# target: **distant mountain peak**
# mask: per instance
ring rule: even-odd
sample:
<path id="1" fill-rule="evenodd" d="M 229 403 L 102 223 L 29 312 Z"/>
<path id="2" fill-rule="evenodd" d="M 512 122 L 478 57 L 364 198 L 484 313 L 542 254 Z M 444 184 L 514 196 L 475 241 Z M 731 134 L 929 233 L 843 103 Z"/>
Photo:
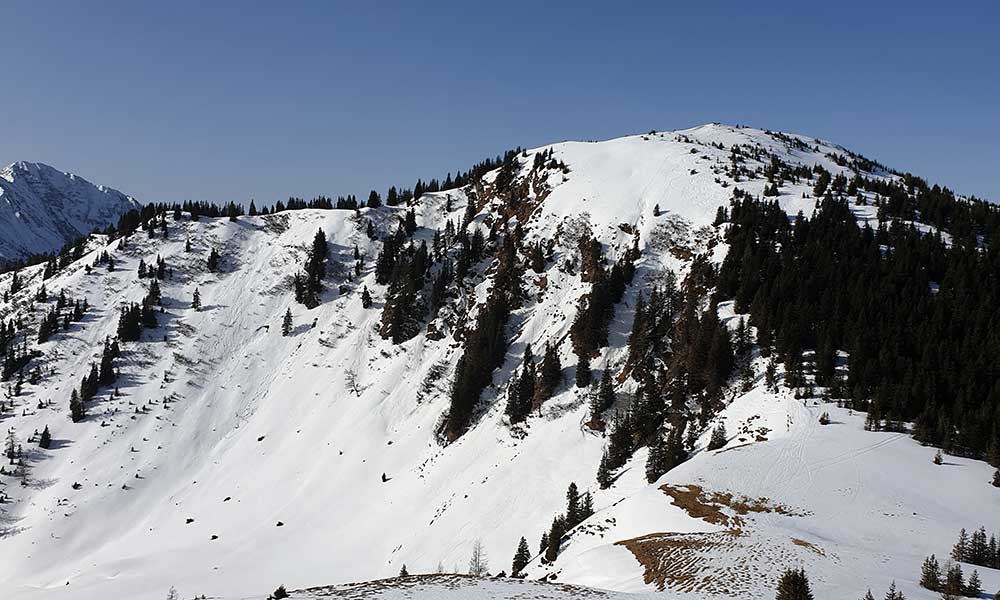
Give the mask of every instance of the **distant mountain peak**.
<path id="1" fill-rule="evenodd" d="M 41 162 L 17 161 L 0 170 L 0 262 L 21 260 L 31 255 L 53 252 L 74 239 L 117 222 L 121 215 L 140 204 L 134 198 L 112 188 L 96 185 L 75 174 L 61 171 Z"/>

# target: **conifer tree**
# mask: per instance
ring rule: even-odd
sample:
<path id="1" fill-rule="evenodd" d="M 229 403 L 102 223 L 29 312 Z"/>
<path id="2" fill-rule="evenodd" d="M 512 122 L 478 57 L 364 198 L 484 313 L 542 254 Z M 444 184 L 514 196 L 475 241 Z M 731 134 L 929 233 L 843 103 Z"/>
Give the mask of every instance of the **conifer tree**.
<path id="1" fill-rule="evenodd" d="M 51 435 L 48 426 L 46 425 L 43 430 L 40 436 L 38 444 L 41 448 L 45 449 L 49 449 L 51 444 Z"/>
<path id="2" fill-rule="evenodd" d="M 951 552 L 951 558 L 955 561 L 966 561 L 969 556 L 969 546 L 968 535 L 964 527 L 959 532 L 959 537 Z"/>
<path id="3" fill-rule="evenodd" d="M 399 573 L 399 577 L 408 577 L 409 575 L 405 563 L 404 563 L 401 568 L 400 572 Z"/>
<path id="4" fill-rule="evenodd" d="M 936 558 L 933 554 L 924 560 L 921 571 L 920 585 L 925 588 L 932 591 L 938 591 L 941 586 L 941 574 L 939 565 Z"/>
<path id="5" fill-rule="evenodd" d="M 597 473 L 597 481 L 601 489 L 607 489 L 612 483 L 611 471 L 609 463 L 609 459 L 607 451 L 605 451 L 602 456 Z"/>
<path id="6" fill-rule="evenodd" d="M 982 591 L 981 581 L 977 570 L 974 570 L 972 574 L 969 578 L 963 589 L 964 595 L 971 598 L 977 598 Z"/>
<path id="7" fill-rule="evenodd" d="M 207 267 L 209 271 L 214 273 L 218 271 L 220 258 L 219 254 L 215 248 L 213 247 L 207 260 Z"/>
<path id="8" fill-rule="evenodd" d="M 893 579 L 886 593 L 885 600 L 905 600 L 905 596 L 901 592 L 897 590 L 896 585 Z"/>
<path id="9" fill-rule="evenodd" d="M 191 306 L 195 311 L 199 311 L 201 308 L 201 304 L 200 293 L 198 288 L 196 288 L 193 294 Z"/>
<path id="10" fill-rule="evenodd" d="M 657 440 L 649 446 L 645 470 L 647 482 L 653 483 L 659 479 L 666 471 L 666 449 L 665 444 L 662 439 L 658 436 Z"/>
<path id="11" fill-rule="evenodd" d="M 962 595 L 965 589 L 964 575 L 959 564 L 956 561 L 946 568 L 944 585 L 942 592 L 947 596 L 957 597 Z"/>
<path id="12" fill-rule="evenodd" d="M 367 287 L 368 286 L 364 286 L 361 299 L 363 308 L 367 309 L 371 307 L 373 302 L 372 297 Z"/>
<path id="13" fill-rule="evenodd" d="M 71 418 L 74 423 L 82 421 L 85 416 L 85 409 L 76 389 L 73 389 L 71 393 L 70 402 L 70 406 Z"/>
<path id="14" fill-rule="evenodd" d="M 282 335 L 286 337 L 291 335 L 293 323 L 290 309 L 291 308 L 287 309 L 282 321 Z"/>
<path id="15" fill-rule="evenodd" d="M 812 600 L 813 598 L 808 579 L 803 568 L 786 570 L 780 579 L 776 595 L 776 600 Z"/>
<path id="16" fill-rule="evenodd" d="M 547 562 L 554 562 L 558 555 L 561 544 L 561 539 L 568 529 L 565 517 L 562 515 L 558 515 L 553 520 L 548 536 L 548 544 L 545 550 L 544 557 Z"/>
<path id="17" fill-rule="evenodd" d="M 724 422 L 720 422 L 720 424 L 714 429 L 707 449 L 710 451 L 724 447 L 728 442 L 728 437 Z"/>
<path id="18" fill-rule="evenodd" d="M 603 371 L 597 396 L 600 401 L 600 412 L 602 413 L 611 408 L 614 404 L 616 399 L 611 372 L 608 366 Z"/>
<path id="19" fill-rule="evenodd" d="M 514 377 L 508 389 L 508 400 L 506 408 L 506 412 L 512 424 L 524 421 L 530 412 L 535 392 L 535 383 L 536 375 L 533 355 L 529 344 L 525 348 L 523 365 L 519 375 Z"/>
<path id="20" fill-rule="evenodd" d="M 586 354 L 579 357 L 576 369 L 575 383 L 577 387 L 584 388 L 590 385 L 592 377 L 590 366 L 590 357 Z"/>
<path id="21" fill-rule="evenodd" d="M 540 367 L 539 394 L 539 404 L 551 397 L 562 382 L 561 363 L 556 347 L 552 346 L 547 342 Z"/>
<path id="22" fill-rule="evenodd" d="M 531 557 L 529 548 L 525 538 L 521 536 L 517 549 L 513 558 L 511 572 L 512 576 L 519 576 L 521 572 L 530 561 Z"/>
<path id="23" fill-rule="evenodd" d="M 571 529 L 581 522 L 580 499 L 578 489 L 575 482 L 570 482 L 566 495 L 567 500 L 566 521 L 567 528 Z"/>

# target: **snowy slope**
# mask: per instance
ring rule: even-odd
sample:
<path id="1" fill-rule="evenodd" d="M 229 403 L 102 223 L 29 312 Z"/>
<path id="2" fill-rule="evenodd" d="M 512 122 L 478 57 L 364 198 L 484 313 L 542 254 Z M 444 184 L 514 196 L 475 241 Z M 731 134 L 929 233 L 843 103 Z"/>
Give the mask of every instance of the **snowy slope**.
<path id="1" fill-rule="evenodd" d="M 432 340 L 424 333 L 397 347 L 377 335 L 383 293 L 370 271 L 380 244 L 365 237 L 364 218 L 385 232 L 404 208 L 351 211 L 296 211 L 237 220 L 168 221 L 168 240 L 134 234 L 127 243 L 94 238 L 89 254 L 45 283 L 50 295 L 61 288 L 93 306 L 85 320 L 41 345 L 43 370 L 55 374 L 26 389 L 2 420 L 22 440 L 48 424 L 56 441 L 50 450 L 31 449 L 29 486 L 0 475 L 12 502 L 1 505 L 0 594 L 6 598 L 162 598 L 173 585 L 185 596 L 259 597 L 284 582 L 291 589 L 394 576 L 405 563 L 411 573 L 464 570 L 474 541 L 483 541 L 493 571 L 506 570 L 521 535 L 536 549 L 539 537 L 564 506 L 569 481 L 593 492 L 598 512 L 571 537 L 556 565 L 531 564 L 530 575 L 625 592 L 656 591 L 633 553 L 616 542 L 657 533 L 726 536 L 725 527 L 695 518 L 643 478 L 643 450 L 609 490 L 597 490 L 595 474 L 606 440 L 589 429 L 586 393 L 567 385 L 522 427 L 511 429 L 503 414 L 506 383 L 529 342 L 537 353 L 547 340 L 558 344 L 567 383 L 575 363 L 566 335 L 585 285 L 577 273 L 561 268 L 583 231 L 592 231 L 613 260 L 638 238 L 642 253 L 635 282 L 617 309 L 609 350 L 591 364 L 595 371 L 623 362 L 635 295 L 672 269 L 683 275 L 693 253 L 725 254 L 712 220 L 733 192 L 723 173 L 733 143 L 760 148 L 790 161 L 844 172 L 828 155 L 844 149 L 804 137 L 800 145 L 759 130 L 708 125 L 684 131 L 628 137 L 597 143 L 568 142 L 530 151 L 520 175 L 539 178 L 528 201 L 538 205 L 524 224 L 527 239 L 556 239 L 554 258 L 544 275 L 525 274 L 530 300 L 511 317 L 508 358 L 483 396 L 482 413 L 469 432 L 446 446 L 437 435 L 461 344 L 450 335 Z M 704 567 L 739 566 L 740 555 L 769 554 L 735 589 L 751 597 L 769 597 L 777 570 L 805 562 L 822 590 L 856 591 L 906 579 L 910 598 L 929 597 L 911 586 L 923 553 L 945 554 L 957 529 L 980 526 L 975 515 L 1000 514 L 1000 495 L 986 485 L 986 465 L 965 460 L 944 474 L 962 501 L 946 505 L 931 494 L 944 486 L 928 473 L 931 451 L 886 434 L 864 432 L 858 417 L 831 410 L 837 424 L 819 429 L 813 408 L 756 389 L 734 401 L 723 415 L 734 434 L 749 417 L 772 430 L 765 441 L 734 441 L 726 451 L 700 454 L 658 482 L 768 499 L 801 517 L 768 512 L 746 515 L 745 535 L 696 557 Z M 68 421 L 68 397 L 117 328 L 118 306 L 143 298 L 149 281 L 135 277 L 140 258 L 150 263 L 159 254 L 173 272 L 162 284 L 164 307 L 159 328 L 122 347 L 120 398 L 103 389 L 82 424 Z M 488 192 L 493 172 L 479 188 L 425 195 L 416 207 L 419 240 L 463 214 L 471 193 L 486 203 L 474 222 L 481 227 L 503 208 Z M 324 302 L 310 311 L 293 301 L 290 284 L 318 227 L 325 232 L 331 249 Z M 0 308 L 0 316 L 29 316 L 30 297 L 41 284 L 40 266 L 22 271 L 27 287 Z M 791 214 L 814 207 L 807 183 L 783 186 L 779 201 Z M 550 149 L 569 169 L 529 174 L 532 154 Z M 84 269 L 105 249 L 118 260 L 114 271 Z M 454 303 L 467 306 L 484 297 L 491 280 L 486 272 L 477 288 Z M 355 243 L 366 260 L 362 279 L 348 280 Z M 223 255 L 221 273 L 207 273 L 204 260 L 213 246 Z M 279 323 L 288 308 L 294 316 L 294 335 L 282 337 Z M 375 305 L 364 310 L 359 296 L 363 285 L 373 291 Z M 758 178 L 737 185 L 760 195 L 766 180 Z M 721 592 L 708 585 L 691 588 L 692 598 Z M 196 287 L 203 309 L 189 308 Z M 994 574 L 983 574 L 987 587 L 1000 584 Z M 675 595 L 687 593 L 682 585 L 667 585 Z"/>
<path id="2" fill-rule="evenodd" d="M 62 172 L 42 163 L 18 162 L 0 170 L 0 262 L 23 259 L 33 254 L 56 252 L 65 244 L 81 236 L 117 223 L 120 216 L 139 204 L 133 199 L 116 190 L 102 186 L 96 186 L 76 175 Z"/>

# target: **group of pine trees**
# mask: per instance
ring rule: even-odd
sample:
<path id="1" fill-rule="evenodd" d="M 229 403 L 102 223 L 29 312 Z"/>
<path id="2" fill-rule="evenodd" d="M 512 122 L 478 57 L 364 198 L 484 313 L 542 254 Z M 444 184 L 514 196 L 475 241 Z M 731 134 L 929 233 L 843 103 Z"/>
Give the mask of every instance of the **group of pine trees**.
<path id="1" fill-rule="evenodd" d="M 718 276 L 708 260 L 699 256 L 693 260 L 692 267 L 681 288 L 669 272 L 661 286 L 654 287 L 646 301 L 641 295 L 637 298 L 625 372 L 639 384 L 630 403 L 615 410 L 608 428 L 608 444 L 598 468 L 598 481 L 603 489 L 612 484 L 614 471 L 623 466 L 638 448 L 647 447 L 646 479 L 651 482 L 687 459 L 696 438 L 695 416 L 702 428 L 722 406 L 722 392 L 732 374 L 737 356 L 729 330 L 719 319 L 717 306 L 708 295 Z M 611 381 L 603 378 L 592 407 L 592 423 L 599 426 L 607 409 L 615 401 Z M 742 353 L 749 354 L 749 343 L 736 345 Z M 696 401 L 698 410 L 692 415 L 690 400 Z"/>
<path id="2" fill-rule="evenodd" d="M 520 370 L 513 375 L 508 390 L 507 402 L 505 411 L 512 424 L 525 421 L 533 408 L 539 407 L 553 395 L 562 382 L 562 371 L 561 362 L 556 348 L 547 342 L 540 364 L 536 365 L 530 343 L 525 349 Z"/>
<path id="3" fill-rule="evenodd" d="M 967 563 L 994 569 L 1000 569 L 1000 544 L 996 534 L 987 535 L 986 527 L 981 527 L 970 535 L 963 528 L 960 532 L 958 539 L 951 552 L 951 557 L 956 561 Z"/>
<path id="4" fill-rule="evenodd" d="M 318 229 L 314 237 L 303 267 L 303 271 L 295 274 L 294 279 L 294 287 L 295 299 L 309 308 L 314 308 L 320 304 L 320 294 L 323 289 L 323 280 L 326 274 L 326 260 L 328 253 L 328 244 L 325 234 L 322 229 Z"/>
<path id="5" fill-rule="evenodd" d="M 150 292 L 139 304 L 134 303 L 121 307 L 117 331 L 118 338 L 122 341 L 140 341 L 142 329 L 155 329 L 158 325 L 155 307 L 159 301 L 158 285 L 155 289 L 151 286 Z"/>
<path id="6" fill-rule="evenodd" d="M 425 288 L 432 264 L 426 243 L 422 241 L 419 245 L 404 242 L 406 234 L 404 228 L 399 228 L 394 236 L 388 236 L 376 264 L 376 277 L 378 282 L 386 284 L 387 288 L 381 322 L 381 335 L 396 344 L 401 343 L 414 337 L 419 332 L 428 309 Z M 439 273 L 438 279 L 445 282 L 450 270 L 446 261 Z"/>
<path id="7" fill-rule="evenodd" d="M 726 241 L 731 245 L 719 273 L 718 298 L 735 298 L 736 312 L 749 312 L 762 356 L 776 355 L 794 380 L 802 380 L 804 351 L 815 350 L 815 380 L 859 410 L 868 410 L 870 427 L 898 429 L 904 421 L 915 421 L 914 436 L 923 442 L 940 446 L 954 454 L 983 458 L 1000 467 L 1000 365 L 992 358 L 1000 349 L 1000 330 L 993 326 L 1000 291 L 1000 208 L 977 202 L 966 203 L 910 177 L 904 185 L 858 181 L 858 188 L 874 190 L 886 215 L 907 217 L 919 210 L 922 219 L 953 230 L 950 243 L 939 233 L 928 234 L 896 220 L 879 222 L 876 228 L 858 224 L 845 197 L 827 192 L 811 219 L 800 214 L 791 222 L 776 202 L 759 201 L 737 191 L 731 203 Z M 848 352 L 846 379 L 834 368 L 836 350 Z"/>
<path id="8" fill-rule="evenodd" d="M 590 235 L 580 237 L 578 248 L 580 253 L 581 279 L 591 284 L 590 291 L 581 298 L 578 304 L 576 316 L 570 328 L 570 336 L 573 348 L 578 358 L 576 373 L 576 383 L 579 388 L 589 386 L 591 382 L 590 360 L 599 349 L 608 346 L 608 326 L 615 313 L 615 305 L 621 301 L 627 285 L 631 283 L 635 270 L 634 263 L 639 257 L 638 246 L 633 246 L 611 268 L 607 270 L 600 243 Z"/>
<path id="9" fill-rule="evenodd" d="M 113 384 L 118 379 L 118 373 L 114 366 L 114 361 L 120 354 L 120 349 L 117 340 L 105 339 L 100 364 L 92 363 L 89 373 L 82 378 L 79 390 L 73 388 L 69 402 L 71 421 L 80 422 L 85 418 L 88 402 L 94 398 L 101 387 Z"/>
<path id="10" fill-rule="evenodd" d="M 978 598 L 982 591 L 982 584 L 978 572 L 974 570 L 966 581 L 961 566 L 956 562 L 950 561 L 942 568 L 935 556 L 931 555 L 924 560 L 921 569 L 920 585 L 929 590 L 941 593 L 944 598 L 953 599 L 962 596 L 973 598 Z"/>
<path id="11" fill-rule="evenodd" d="M 542 556 L 544 561 L 551 562 L 555 561 L 559 553 L 564 536 L 575 527 L 594 514 L 593 500 L 589 491 L 581 495 L 575 482 L 570 482 L 566 494 L 567 505 L 565 512 L 554 517 L 549 530 L 543 533 L 540 541 L 539 552 Z M 520 541 L 512 563 L 512 574 L 517 576 L 531 559 L 526 540 L 522 537 Z"/>
<path id="12" fill-rule="evenodd" d="M 521 283 L 523 265 L 516 251 L 520 236 L 519 229 L 503 234 L 503 239 L 497 244 L 493 285 L 484 304 L 480 306 L 474 325 L 466 331 L 462 354 L 457 363 L 450 398 L 450 406 L 444 432 L 449 440 L 454 440 L 468 428 L 483 389 L 491 384 L 493 371 L 502 365 L 507 348 L 506 324 L 511 311 L 521 305 L 523 293 Z"/>
<path id="13" fill-rule="evenodd" d="M 89 307 L 86 298 L 74 300 L 65 294 L 65 290 L 61 290 L 54 305 L 50 308 L 38 322 L 37 333 L 37 340 L 39 344 L 46 342 L 61 326 L 63 330 L 68 329 L 71 323 L 80 321 Z M 40 288 L 36 301 L 47 302 L 45 295 L 45 288 L 44 283 Z"/>

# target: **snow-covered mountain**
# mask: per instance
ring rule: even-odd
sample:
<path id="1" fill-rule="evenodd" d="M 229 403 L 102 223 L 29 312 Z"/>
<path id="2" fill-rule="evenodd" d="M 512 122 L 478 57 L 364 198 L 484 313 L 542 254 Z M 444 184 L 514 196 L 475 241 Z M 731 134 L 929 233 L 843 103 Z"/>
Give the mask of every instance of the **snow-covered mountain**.
<path id="1" fill-rule="evenodd" d="M 425 194 L 409 204 L 352 210 L 299 210 L 230 219 L 163 215 L 167 227 L 112 240 L 93 235 L 84 256 L 44 280 L 43 264 L 0 276 L 0 291 L 18 277 L 21 288 L 0 306 L 3 322 L 21 317 L 34 351 L 18 396 L 9 380 L 3 423 L 24 448 L 22 468 L 7 466 L 1 478 L 0 595 L 15 599 L 162 598 L 173 585 L 183 597 L 262 598 L 281 583 L 294 590 L 396 576 L 405 564 L 410 573 L 465 572 L 475 542 L 481 542 L 493 573 L 506 570 L 522 535 L 530 546 L 529 578 L 613 590 L 612 598 L 635 594 L 690 598 L 771 596 L 782 569 L 805 565 L 818 597 L 861 597 L 869 586 L 879 595 L 893 579 L 910 599 L 937 597 L 916 585 L 923 556 L 946 557 L 959 528 L 1000 527 L 1000 491 L 988 485 L 993 468 L 970 458 L 949 457 L 944 467 L 932 464 L 934 452 L 902 433 L 865 431 L 863 415 L 817 397 L 797 399 L 789 389 L 764 385 L 764 358 L 751 357 L 755 376 L 746 387 L 727 385 L 724 406 L 701 426 L 690 425 L 691 458 L 649 485 L 644 474 L 648 448 L 640 447 L 603 490 L 595 477 L 609 439 L 590 422 L 593 390 L 572 385 L 578 362 L 569 333 L 581 297 L 593 291 L 580 260 L 580 239 L 596 238 L 608 265 L 632 255 L 635 273 L 609 323 L 608 342 L 589 363 L 595 374 L 624 372 L 637 298 L 676 275 L 681 282 L 701 260 L 718 265 L 728 250 L 717 215 L 738 188 L 753 196 L 764 196 L 768 178 L 732 175 L 735 148 L 747 173 L 760 173 L 776 160 L 849 176 L 859 163 L 845 148 L 809 137 L 713 124 L 682 131 L 644 134 L 594 143 L 566 142 L 522 152 L 510 171 L 494 170 L 465 187 Z M 382 336 L 387 286 L 376 281 L 376 257 L 412 208 L 415 241 L 453 251 L 448 222 L 482 233 L 484 245 L 500 248 L 498 231 L 522 228 L 519 257 L 540 243 L 547 249 L 543 269 L 522 271 L 523 301 L 513 309 L 504 330 L 509 346 L 461 436 L 448 437 L 449 396 L 469 332 L 503 267 L 491 258 L 471 263 L 467 276 L 409 340 L 396 344 Z M 100 386 L 82 422 L 71 422 L 69 400 L 119 329 L 121 308 L 147 297 L 153 279 L 137 277 L 138 265 L 155 265 L 164 260 L 160 309 L 139 341 L 122 341 L 115 384 Z M 537 357 L 548 343 L 560 357 L 562 384 L 521 423 L 512 424 L 504 409 L 529 343 Z M 595 513 L 567 534 L 554 563 L 539 556 L 539 538 L 565 506 L 570 481 L 592 496 Z M 329 250 L 318 307 L 296 303 L 293 289 L 317 230 L 324 232 Z M 60 292 L 90 305 L 81 318 L 36 344 L 34 329 Z M 525 582 L 467 583 L 464 597 L 500 597 L 525 591 L 536 597 L 577 597 L 581 592 Z M 813 214 L 813 182 L 786 180 L 774 200 L 789 214 Z M 620 409 L 636 394 L 636 378 L 621 376 L 614 383 Z M 357 597 L 346 587 L 297 592 L 293 597 Z M 708 450 L 712 429 L 723 421 L 730 436 L 723 448 Z M 739 319 L 731 301 L 718 307 L 720 322 L 734 330 Z M 900 176 L 866 161 L 865 176 L 891 182 Z M 878 221 L 874 205 L 851 206 L 859 221 Z M 364 597 L 405 597 L 376 581 Z M 1000 572 L 980 568 L 985 589 L 1000 588 Z M 442 576 L 420 583 L 442 592 L 460 585 Z M 50 428 L 50 448 L 37 447 L 37 433 Z M 212 249 L 222 257 L 216 272 L 206 267 Z M 289 336 L 282 333 L 285 312 L 292 314 Z"/>
<path id="2" fill-rule="evenodd" d="M 64 245 L 96 230 L 115 225 L 122 214 L 138 206 L 136 200 L 116 190 L 102 186 L 97 186 L 74 174 L 61 172 L 45 164 L 21 161 L 14 163 L 0 170 L 0 263 L 25 259 L 31 255 L 56 252 Z"/>

